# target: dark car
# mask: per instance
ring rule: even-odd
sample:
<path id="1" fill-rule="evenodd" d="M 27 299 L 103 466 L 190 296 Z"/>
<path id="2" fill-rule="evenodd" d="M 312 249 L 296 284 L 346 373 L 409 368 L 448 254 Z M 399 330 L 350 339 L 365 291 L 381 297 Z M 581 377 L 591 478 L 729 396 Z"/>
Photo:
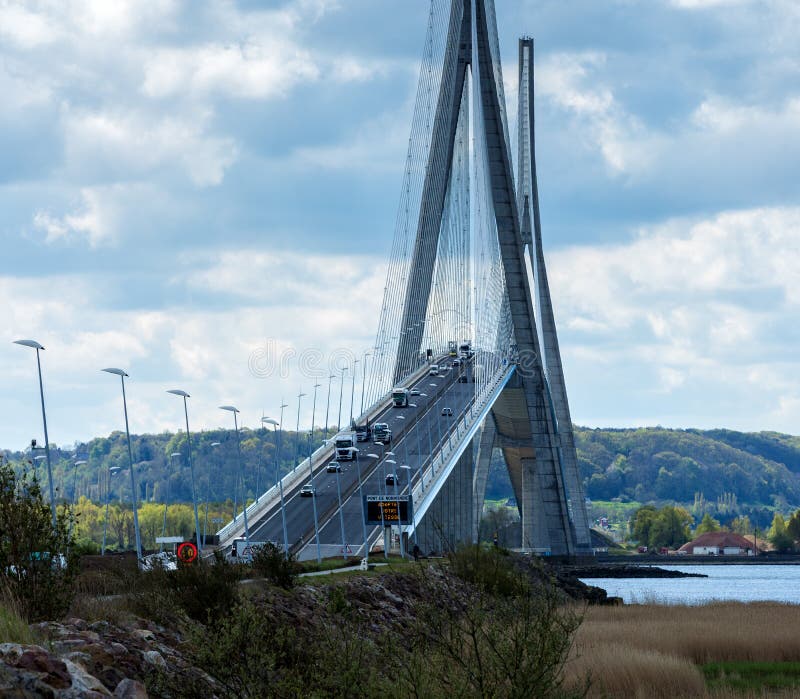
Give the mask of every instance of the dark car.
<path id="1" fill-rule="evenodd" d="M 467 383 L 467 376 L 465 375 L 460 375 L 458 379 L 458 382 L 461 383 Z"/>
<path id="2" fill-rule="evenodd" d="M 341 464 L 337 461 L 332 461 L 327 465 L 326 470 L 329 473 L 333 473 L 342 472 L 342 468 Z"/>
<path id="3" fill-rule="evenodd" d="M 450 417 L 453 416 L 453 412 L 451 408 L 447 407 L 446 407 L 442 409 L 441 414 L 442 416 L 446 416 Z"/>
<path id="4" fill-rule="evenodd" d="M 388 473 L 385 480 L 386 485 L 395 485 L 397 482 L 397 475 L 393 473 Z"/>

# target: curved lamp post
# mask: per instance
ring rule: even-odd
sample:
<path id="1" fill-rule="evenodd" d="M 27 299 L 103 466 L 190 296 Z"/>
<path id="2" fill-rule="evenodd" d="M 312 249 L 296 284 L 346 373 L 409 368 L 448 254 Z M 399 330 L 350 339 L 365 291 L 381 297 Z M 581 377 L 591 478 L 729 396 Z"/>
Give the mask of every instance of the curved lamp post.
<path id="1" fill-rule="evenodd" d="M 45 349 L 41 344 L 33 340 L 18 340 L 13 343 L 35 349 L 36 353 L 39 384 L 43 424 L 45 440 L 45 450 L 47 462 L 48 474 L 48 482 L 52 520 L 52 525 L 55 531 L 57 523 L 56 506 L 54 494 L 54 490 L 49 443 L 46 415 L 43 391 L 43 386 L 40 357 L 40 352 Z"/>
<path id="2" fill-rule="evenodd" d="M 240 411 L 235 406 L 227 405 L 225 406 L 220 406 L 220 409 L 233 413 L 235 430 L 237 443 L 237 455 L 239 466 L 239 479 L 241 484 L 242 490 L 245 537 L 246 546 L 249 547 L 250 543 L 249 534 L 249 529 L 247 513 L 247 506 L 244 493 L 244 480 L 243 465 L 241 453 L 241 449 L 237 415 Z"/>
<path id="3" fill-rule="evenodd" d="M 284 495 L 282 478 L 278 478 L 281 508 L 282 525 L 284 544 L 284 555 L 288 560 L 288 553 L 289 549 L 288 542 L 288 536 L 286 520 Z M 273 426 L 273 434 L 276 441 L 276 447 L 279 436 L 276 436 L 276 431 L 279 425 L 279 422 L 271 418 L 262 417 L 261 422 L 264 424 L 268 424 Z M 278 462 L 278 452 L 276 448 L 276 474 L 279 467 Z"/>
<path id="4" fill-rule="evenodd" d="M 129 376 L 126 372 L 118 368 L 106 368 L 101 371 L 119 376 L 121 381 L 125 422 L 128 454 L 129 455 L 132 495 L 133 514 L 136 544 L 137 560 L 141 564 L 142 554 L 141 540 L 138 516 L 138 510 L 136 486 L 130 434 L 129 427 L 125 387 L 125 383 L 124 379 Z"/>
<path id="5" fill-rule="evenodd" d="M 189 428 L 187 399 L 191 396 L 184 391 L 177 389 L 173 389 L 166 392 L 183 398 L 184 409 L 187 440 L 187 459 L 190 470 L 192 492 L 195 524 L 196 542 L 198 548 L 198 552 L 202 555 L 202 547 L 205 542 L 201 545 L 198 510 L 198 504 L 192 455 L 191 434 Z"/>
<path id="6" fill-rule="evenodd" d="M 87 460 L 79 460 L 74 463 L 73 483 L 72 498 L 72 505 L 73 511 L 72 516 L 70 519 L 68 536 L 72 537 L 71 536 L 72 528 L 75 515 L 74 514 L 74 510 L 76 503 L 76 493 L 77 471 L 78 466 L 87 464 Z"/>

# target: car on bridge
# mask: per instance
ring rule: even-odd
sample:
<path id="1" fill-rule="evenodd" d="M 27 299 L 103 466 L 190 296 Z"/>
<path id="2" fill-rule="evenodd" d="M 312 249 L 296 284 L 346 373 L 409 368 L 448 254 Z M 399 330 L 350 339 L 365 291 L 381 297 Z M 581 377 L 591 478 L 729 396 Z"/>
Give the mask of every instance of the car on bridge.
<path id="1" fill-rule="evenodd" d="M 458 377 L 458 382 L 461 383 L 467 383 L 467 376 L 464 374 L 463 374 Z"/>
<path id="2" fill-rule="evenodd" d="M 386 475 L 385 484 L 388 485 L 393 485 L 397 484 L 398 480 L 397 478 L 397 474 L 391 473 L 390 473 Z"/>
<path id="3" fill-rule="evenodd" d="M 342 468 L 341 464 L 337 461 L 333 461 L 327 464 L 326 471 L 328 473 L 342 473 Z"/>
<path id="4" fill-rule="evenodd" d="M 411 388 L 413 389 L 410 389 L 409 394 L 412 396 L 419 396 L 420 394 L 420 390 L 415 388 Z"/>
<path id="5" fill-rule="evenodd" d="M 451 408 L 447 407 L 443 408 L 442 407 L 441 415 L 444 416 L 451 417 L 453 416 L 453 412 Z"/>
<path id="6" fill-rule="evenodd" d="M 431 365 L 429 368 L 429 375 L 434 376 L 438 376 L 439 374 L 439 366 L 437 365 Z"/>
<path id="7" fill-rule="evenodd" d="M 452 362 L 452 366 L 455 367 L 460 367 L 461 365 L 461 361 L 458 359 L 454 359 Z"/>
<path id="8" fill-rule="evenodd" d="M 315 487 L 310 483 L 308 483 L 302 487 L 300 491 L 300 497 L 314 497 L 316 493 L 315 492 Z"/>

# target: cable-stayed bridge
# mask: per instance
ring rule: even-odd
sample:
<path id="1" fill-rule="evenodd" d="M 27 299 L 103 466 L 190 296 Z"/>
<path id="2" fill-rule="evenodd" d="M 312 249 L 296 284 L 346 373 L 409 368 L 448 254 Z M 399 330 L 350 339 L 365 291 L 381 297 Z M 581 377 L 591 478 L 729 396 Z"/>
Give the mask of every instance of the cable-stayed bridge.
<path id="1" fill-rule="evenodd" d="M 461 542 L 476 540 L 491 456 L 499 448 L 507 465 L 521 518 L 521 548 L 547 555 L 591 554 L 590 537 L 542 245 L 535 161 L 533 40 L 519 40 L 519 100 L 516 171 L 513 163 L 493 0 L 432 0 L 397 218 L 367 391 L 369 406 L 357 424 L 387 423 L 393 436 L 389 444 L 358 442 L 358 458 L 333 468 L 335 443 L 323 446 L 250 506 L 246 513 L 219 531 L 222 545 L 242 536 L 254 541 L 286 542 L 301 558 L 342 554 L 363 555 L 390 532 L 386 519 L 365 525 L 365 499 L 411 498 L 409 523 L 392 528 L 404 550 L 416 543 L 424 552 L 445 550 Z M 406 389 L 408 405 L 394 407 L 392 391 Z M 317 495 L 303 498 L 301 488 L 311 482 Z"/>

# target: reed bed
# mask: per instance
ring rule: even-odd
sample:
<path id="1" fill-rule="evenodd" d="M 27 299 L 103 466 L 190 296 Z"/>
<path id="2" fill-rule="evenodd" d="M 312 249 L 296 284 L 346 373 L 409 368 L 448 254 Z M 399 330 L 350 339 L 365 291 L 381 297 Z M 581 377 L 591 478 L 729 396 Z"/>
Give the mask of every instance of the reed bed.
<path id="1" fill-rule="evenodd" d="M 579 687 L 581 677 L 589 676 L 592 683 L 588 697 L 700 697 L 747 696 L 721 690 L 707 691 L 700 664 L 717 661 L 776 662 L 800 661 L 800 606 L 771 603 L 716 603 L 702 606 L 631 605 L 616 607 L 591 607 L 586 610 L 584 621 L 577 633 L 567 670 L 567 683 Z"/>

